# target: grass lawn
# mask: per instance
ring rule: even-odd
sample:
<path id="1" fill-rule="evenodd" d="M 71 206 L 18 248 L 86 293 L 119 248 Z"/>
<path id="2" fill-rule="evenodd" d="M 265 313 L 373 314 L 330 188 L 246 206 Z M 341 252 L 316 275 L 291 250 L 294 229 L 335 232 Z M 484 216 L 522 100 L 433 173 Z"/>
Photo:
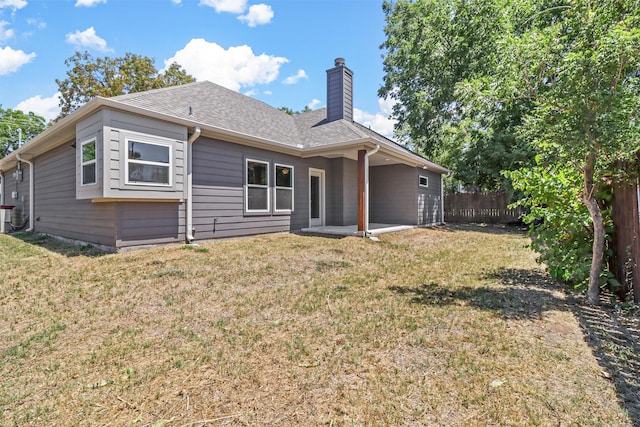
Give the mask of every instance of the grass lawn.
<path id="1" fill-rule="evenodd" d="M 276 235 L 203 243 L 196 247 L 175 246 L 113 255 L 100 254 L 89 248 L 70 247 L 36 235 L 0 236 L 0 425 L 48 425 L 219 426 L 223 425 L 378 426 L 633 426 L 633 383 L 608 370 L 607 354 L 618 354 L 597 343 L 607 329 L 591 336 L 587 330 L 600 320 L 597 313 L 583 311 L 575 298 L 551 282 L 538 266 L 523 234 L 495 228 L 445 227 L 382 235 L 380 243 L 358 238 L 336 239 L 294 235 Z M 631 367 L 638 354 L 626 354 Z"/>

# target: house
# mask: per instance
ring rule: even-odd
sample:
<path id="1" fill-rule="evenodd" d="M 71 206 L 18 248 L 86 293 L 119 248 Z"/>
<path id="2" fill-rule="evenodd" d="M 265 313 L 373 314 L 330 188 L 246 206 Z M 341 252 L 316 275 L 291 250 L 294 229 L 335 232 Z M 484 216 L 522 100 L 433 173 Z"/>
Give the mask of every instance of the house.
<path id="1" fill-rule="evenodd" d="M 306 229 L 327 226 L 356 226 L 360 235 L 366 235 L 374 223 L 422 226 L 443 223 L 442 177 L 448 170 L 353 121 L 353 73 L 340 57 L 327 72 L 327 107 L 293 116 L 247 96 L 206 81 L 110 98 L 95 98 L 0 161 L 1 204 L 17 206 L 10 216 L 15 226 L 22 221 L 25 229 L 114 250 L 139 246 Z"/>

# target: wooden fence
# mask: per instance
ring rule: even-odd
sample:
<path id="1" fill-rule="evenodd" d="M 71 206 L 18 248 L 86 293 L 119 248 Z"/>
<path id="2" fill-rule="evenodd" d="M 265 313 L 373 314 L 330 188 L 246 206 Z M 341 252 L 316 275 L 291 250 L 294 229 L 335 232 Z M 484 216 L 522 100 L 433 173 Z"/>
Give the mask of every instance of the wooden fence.
<path id="1" fill-rule="evenodd" d="M 503 224 L 517 222 L 521 216 L 525 213 L 524 209 L 520 207 L 513 209 L 508 208 L 509 202 L 506 193 L 500 192 L 492 192 L 490 193 L 467 193 L 447 194 L 445 197 L 445 222 L 480 223 Z"/>

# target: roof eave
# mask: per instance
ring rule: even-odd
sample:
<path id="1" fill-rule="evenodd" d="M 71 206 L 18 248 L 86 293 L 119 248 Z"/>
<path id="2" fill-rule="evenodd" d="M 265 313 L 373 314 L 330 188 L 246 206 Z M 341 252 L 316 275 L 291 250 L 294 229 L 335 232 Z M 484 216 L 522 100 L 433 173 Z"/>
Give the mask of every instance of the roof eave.
<path id="1" fill-rule="evenodd" d="M 44 153 L 75 138 L 75 124 L 86 117 L 102 108 L 110 108 L 147 117 L 170 122 L 190 128 L 200 127 L 203 132 L 210 137 L 219 138 L 238 143 L 277 151 L 300 156 L 303 147 L 296 147 L 283 143 L 201 123 L 195 120 L 182 118 L 153 111 L 119 102 L 109 98 L 95 97 L 77 110 L 65 117 L 21 147 L 0 160 L 0 171 L 5 171 L 14 167 L 18 153 L 30 160 Z"/>
<path id="2" fill-rule="evenodd" d="M 316 147 L 306 148 L 302 154 L 303 158 L 319 156 L 324 156 L 351 149 L 372 149 L 379 145 L 382 152 L 388 152 L 406 164 L 414 167 L 418 167 L 440 174 L 449 174 L 449 170 L 404 148 L 390 144 L 384 143 L 370 137 L 360 138 L 360 139 L 329 144 Z"/>
<path id="3" fill-rule="evenodd" d="M 75 111 L 62 119 L 29 141 L 0 160 L 0 171 L 5 171 L 12 168 L 17 160 L 16 158 L 18 154 L 27 159 L 31 159 L 67 142 L 71 139 L 75 139 L 75 123 L 99 109 L 105 99 L 97 97 L 91 100 Z"/>

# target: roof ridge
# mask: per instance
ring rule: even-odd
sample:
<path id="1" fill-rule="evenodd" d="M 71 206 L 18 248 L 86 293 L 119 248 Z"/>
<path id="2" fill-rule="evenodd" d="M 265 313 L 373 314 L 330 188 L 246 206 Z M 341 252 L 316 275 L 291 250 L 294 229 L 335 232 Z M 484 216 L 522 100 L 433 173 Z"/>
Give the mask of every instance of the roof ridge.
<path id="1" fill-rule="evenodd" d="M 183 84 L 175 85 L 153 89 L 145 91 L 135 92 L 131 92 L 124 94 L 108 98 L 109 99 L 117 100 L 122 99 L 127 99 L 138 96 L 144 96 L 150 94 L 162 93 L 162 92 L 174 90 L 188 86 L 193 86 L 205 83 L 213 83 L 206 80 L 201 81 L 197 81 Z"/>

